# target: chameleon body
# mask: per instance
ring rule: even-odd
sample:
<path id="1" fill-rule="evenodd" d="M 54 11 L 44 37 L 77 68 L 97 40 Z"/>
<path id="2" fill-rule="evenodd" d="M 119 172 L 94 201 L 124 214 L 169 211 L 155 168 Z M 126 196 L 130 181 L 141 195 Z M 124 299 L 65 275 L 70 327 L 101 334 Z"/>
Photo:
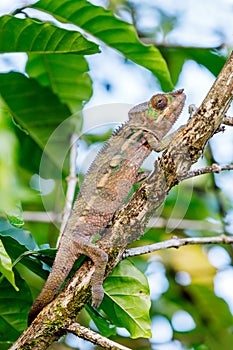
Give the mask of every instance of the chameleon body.
<path id="1" fill-rule="evenodd" d="M 80 254 L 85 254 L 94 261 L 95 271 L 91 278 L 92 290 L 92 306 L 99 307 L 104 294 L 102 283 L 108 258 L 107 254 L 96 245 L 92 243 L 93 238 L 102 231 L 111 220 L 115 212 L 123 203 L 135 183 L 139 181 L 138 171 L 144 160 L 153 149 L 158 152 L 165 148 L 164 140 L 165 136 L 177 119 L 184 105 L 185 95 L 182 89 L 171 93 L 154 95 L 150 100 L 134 107 L 129 111 L 129 120 L 112 135 L 90 167 L 81 187 L 66 227 L 59 243 L 58 249 L 52 269 L 42 291 L 34 303 L 29 314 L 29 323 L 33 320 L 43 307 L 52 300 L 58 288 L 68 275 L 74 263 Z"/>

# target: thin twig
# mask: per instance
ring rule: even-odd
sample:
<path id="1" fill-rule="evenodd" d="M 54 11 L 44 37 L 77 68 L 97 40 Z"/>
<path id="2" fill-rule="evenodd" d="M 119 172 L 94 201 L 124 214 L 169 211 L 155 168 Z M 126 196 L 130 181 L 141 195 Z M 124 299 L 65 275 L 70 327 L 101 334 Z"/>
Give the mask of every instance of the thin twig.
<path id="1" fill-rule="evenodd" d="M 179 218 L 170 218 L 166 219 L 162 217 L 152 217 L 148 223 L 146 228 L 165 228 L 169 230 L 169 232 L 170 232 L 175 229 L 186 230 L 188 229 L 193 230 L 201 230 L 219 233 L 223 231 L 223 227 L 222 223 L 215 223 L 209 222 L 202 220 L 191 220 Z"/>
<path id="2" fill-rule="evenodd" d="M 221 44 L 217 46 L 213 47 L 202 47 L 192 46 L 178 45 L 165 42 L 159 42 L 152 38 L 144 37 L 142 34 L 138 33 L 141 41 L 145 44 L 149 45 L 153 45 L 157 47 L 158 49 L 163 48 L 175 49 L 192 50 L 200 50 L 204 51 L 208 50 L 211 51 L 216 50 L 220 50 L 225 47 L 226 44 L 224 42 Z"/>
<path id="3" fill-rule="evenodd" d="M 214 162 L 211 166 L 205 167 L 201 169 L 197 169 L 192 171 L 187 172 L 187 173 L 180 176 L 179 177 L 179 181 L 181 181 L 197 176 L 209 173 L 219 173 L 224 170 L 233 170 L 233 164 L 224 165 L 220 165 L 215 163 Z"/>
<path id="4" fill-rule="evenodd" d="M 223 234 L 223 235 L 218 236 L 206 237 L 199 237 L 183 238 L 173 237 L 172 239 L 148 245 L 142 247 L 132 248 L 126 250 L 123 256 L 124 258 L 129 257 L 136 256 L 144 254 L 151 253 L 155 251 L 171 248 L 178 248 L 185 245 L 202 244 L 233 244 L 233 237 L 230 237 Z"/>
<path id="5" fill-rule="evenodd" d="M 83 339 L 87 340 L 102 347 L 106 349 L 113 350 L 131 350 L 131 349 L 115 342 L 95 332 L 88 328 L 82 326 L 78 323 L 70 323 L 66 328 L 67 331 L 72 333 Z"/>
<path id="6" fill-rule="evenodd" d="M 31 222 L 42 222 L 46 223 L 55 222 L 61 222 L 61 214 L 50 211 L 46 211 L 41 212 L 37 211 L 24 211 L 23 213 L 23 217 L 24 221 Z"/>
<path id="7" fill-rule="evenodd" d="M 59 243 L 60 238 L 65 229 L 68 220 L 72 209 L 75 192 L 76 185 L 78 180 L 76 176 L 76 170 L 77 148 L 78 136 L 75 132 L 71 137 L 70 146 L 71 144 L 70 153 L 70 172 L 68 177 L 66 178 L 67 182 L 67 188 L 65 204 L 63 211 L 62 220 L 60 228 L 60 232 L 58 242 Z"/>
<path id="8" fill-rule="evenodd" d="M 223 124 L 230 126 L 233 126 L 233 117 L 229 116 L 227 116 L 225 115 L 223 119 Z"/>

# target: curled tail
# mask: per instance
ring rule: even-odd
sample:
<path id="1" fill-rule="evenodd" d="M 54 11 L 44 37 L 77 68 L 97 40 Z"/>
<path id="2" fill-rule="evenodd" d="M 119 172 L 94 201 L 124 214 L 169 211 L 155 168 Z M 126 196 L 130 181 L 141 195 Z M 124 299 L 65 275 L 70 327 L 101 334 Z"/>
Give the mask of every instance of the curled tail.
<path id="1" fill-rule="evenodd" d="M 69 247 L 63 242 L 60 246 L 55 258 L 52 269 L 48 278 L 41 292 L 35 301 L 30 310 L 28 317 L 28 324 L 30 325 L 33 320 L 46 305 L 52 301 L 57 290 L 68 275 L 72 268 L 78 256 L 71 251 L 72 243 L 69 243 Z"/>

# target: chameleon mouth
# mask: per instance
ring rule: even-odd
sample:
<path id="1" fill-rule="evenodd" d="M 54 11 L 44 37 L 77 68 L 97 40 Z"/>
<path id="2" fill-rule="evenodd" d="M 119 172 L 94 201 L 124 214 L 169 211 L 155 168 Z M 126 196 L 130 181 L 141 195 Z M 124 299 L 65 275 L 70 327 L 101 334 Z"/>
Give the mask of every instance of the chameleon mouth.
<path id="1" fill-rule="evenodd" d="M 183 109 L 185 102 L 186 96 L 184 93 L 184 89 L 182 88 L 183 89 L 179 89 L 173 92 L 168 93 L 168 95 L 175 97 L 175 100 L 169 105 L 168 105 L 166 109 L 167 111 L 166 113 L 162 113 L 160 117 L 157 119 L 157 123 L 158 122 L 163 120 L 165 122 L 166 120 L 169 124 L 171 123 L 175 123 L 175 121 L 177 121 Z"/>

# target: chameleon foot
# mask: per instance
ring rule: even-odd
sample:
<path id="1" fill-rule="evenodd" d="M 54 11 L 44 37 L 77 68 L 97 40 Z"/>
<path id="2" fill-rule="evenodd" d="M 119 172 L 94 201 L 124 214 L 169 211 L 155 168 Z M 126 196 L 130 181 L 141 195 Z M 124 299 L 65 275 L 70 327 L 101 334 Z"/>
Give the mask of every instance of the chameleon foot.
<path id="1" fill-rule="evenodd" d="M 99 286 L 95 286 L 93 287 L 92 285 L 92 306 L 96 308 L 98 308 L 100 305 L 103 299 L 104 295 L 104 290 L 102 285 L 97 285 Z"/>

